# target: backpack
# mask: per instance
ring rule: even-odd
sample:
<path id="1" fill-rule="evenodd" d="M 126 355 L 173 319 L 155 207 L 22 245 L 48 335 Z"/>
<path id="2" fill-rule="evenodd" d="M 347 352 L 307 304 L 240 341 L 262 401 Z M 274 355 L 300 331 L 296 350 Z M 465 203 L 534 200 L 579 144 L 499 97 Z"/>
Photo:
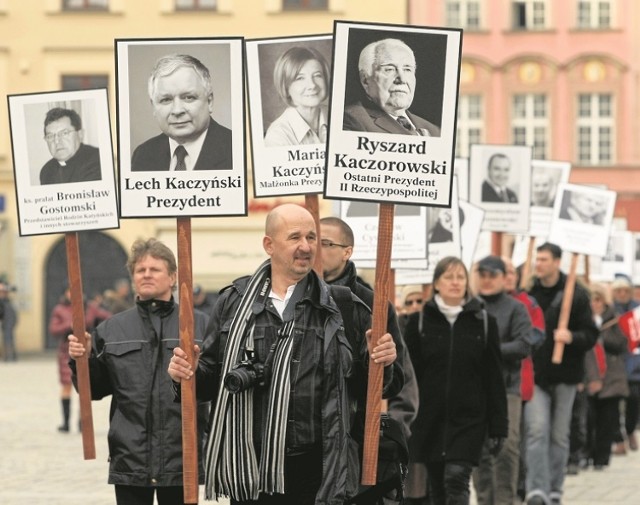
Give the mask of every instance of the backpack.
<path id="1" fill-rule="evenodd" d="M 381 413 L 379 446 L 378 455 L 376 484 L 363 489 L 354 497 L 349 500 L 346 504 L 363 505 L 377 503 L 383 503 L 383 497 L 394 500 L 401 503 L 403 501 L 404 485 L 408 472 L 408 466 L 409 454 L 407 441 L 400 423 L 385 413 Z M 353 326 L 354 307 L 351 290 L 347 287 L 343 286 L 330 285 L 330 292 L 341 312 L 346 336 L 352 348 L 356 349 L 355 330 Z"/>

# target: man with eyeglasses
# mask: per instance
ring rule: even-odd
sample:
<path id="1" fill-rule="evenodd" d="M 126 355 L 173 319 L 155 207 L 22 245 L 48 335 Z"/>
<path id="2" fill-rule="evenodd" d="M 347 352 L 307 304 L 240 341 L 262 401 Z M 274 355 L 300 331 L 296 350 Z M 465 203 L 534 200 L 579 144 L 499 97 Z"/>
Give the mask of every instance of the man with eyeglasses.
<path id="1" fill-rule="evenodd" d="M 372 309 L 373 305 L 373 292 L 369 285 L 357 275 L 355 264 L 349 259 L 353 253 L 354 236 L 351 227 L 344 221 L 336 217 L 325 217 L 320 220 L 323 274 L 325 283 L 349 287 L 354 293 Z M 398 320 L 393 305 L 389 303 L 387 330 L 392 336 L 396 344 L 397 359 L 404 373 L 404 387 L 398 395 L 388 400 L 388 408 L 390 415 L 400 422 L 407 438 L 410 434 L 410 426 L 417 414 L 418 400 L 418 394 L 415 374 L 398 325 Z"/>
<path id="2" fill-rule="evenodd" d="M 82 121 L 79 115 L 75 110 L 57 107 L 49 110 L 46 115 L 44 123 L 44 139 L 53 158 L 44 165 L 40 172 L 40 185 L 71 183 L 101 180 L 101 171 L 99 149 L 83 143 L 84 132 L 82 128 Z"/>
<path id="3" fill-rule="evenodd" d="M 360 82 L 365 95 L 362 100 L 345 108 L 343 124 L 343 130 L 440 137 L 440 128 L 432 123 L 408 111 L 413 101 L 416 83 L 416 63 L 413 51 L 406 43 L 398 39 L 389 38 L 370 43 L 361 51 L 358 64 Z"/>

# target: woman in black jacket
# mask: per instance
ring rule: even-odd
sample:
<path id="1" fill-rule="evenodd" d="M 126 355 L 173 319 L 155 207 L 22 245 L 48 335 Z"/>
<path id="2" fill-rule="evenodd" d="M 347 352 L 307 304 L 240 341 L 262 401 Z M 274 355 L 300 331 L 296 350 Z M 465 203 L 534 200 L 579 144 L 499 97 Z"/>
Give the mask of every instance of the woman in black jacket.
<path id="1" fill-rule="evenodd" d="M 502 376 L 498 331 L 495 319 L 484 311 L 481 300 L 469 296 L 467 269 L 459 258 L 445 257 L 436 265 L 433 280 L 433 297 L 424 306 L 421 312 L 410 317 L 406 330 L 405 339 L 416 372 L 420 394 L 420 406 L 417 418 L 412 427 L 413 435 L 410 447 L 412 461 L 426 463 L 430 496 L 432 505 L 465 505 L 469 503 L 469 483 L 472 467 L 477 465 L 484 440 L 489 436 L 493 451 L 497 454 L 507 433 L 507 408 L 505 387 Z"/>

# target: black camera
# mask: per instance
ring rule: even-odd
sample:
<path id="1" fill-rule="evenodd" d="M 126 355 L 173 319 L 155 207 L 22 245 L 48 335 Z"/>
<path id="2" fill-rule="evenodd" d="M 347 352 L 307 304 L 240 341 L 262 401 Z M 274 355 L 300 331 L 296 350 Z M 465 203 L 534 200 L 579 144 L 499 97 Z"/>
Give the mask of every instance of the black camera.
<path id="1" fill-rule="evenodd" d="M 228 372 L 224 379 L 224 385 L 230 394 L 236 394 L 246 390 L 254 386 L 265 386 L 265 366 L 261 363 L 250 360 L 245 360 L 237 364 L 232 370 Z"/>

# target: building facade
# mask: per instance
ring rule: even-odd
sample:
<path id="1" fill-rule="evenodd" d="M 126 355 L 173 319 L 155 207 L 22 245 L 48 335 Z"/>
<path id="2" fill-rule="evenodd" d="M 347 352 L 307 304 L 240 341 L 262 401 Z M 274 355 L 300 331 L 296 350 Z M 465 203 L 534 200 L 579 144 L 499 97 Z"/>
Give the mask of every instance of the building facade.
<path id="1" fill-rule="evenodd" d="M 604 185 L 617 192 L 616 217 L 626 219 L 628 230 L 640 231 L 640 143 L 637 138 L 640 122 L 639 40 L 638 35 L 640 4 L 632 0 L 443 0 L 436 2 L 409 0 L 409 24 L 458 27 L 464 29 L 459 103 L 457 153 L 466 158 L 472 143 L 531 145 L 534 159 L 570 161 L 572 165 L 570 183 Z"/>

